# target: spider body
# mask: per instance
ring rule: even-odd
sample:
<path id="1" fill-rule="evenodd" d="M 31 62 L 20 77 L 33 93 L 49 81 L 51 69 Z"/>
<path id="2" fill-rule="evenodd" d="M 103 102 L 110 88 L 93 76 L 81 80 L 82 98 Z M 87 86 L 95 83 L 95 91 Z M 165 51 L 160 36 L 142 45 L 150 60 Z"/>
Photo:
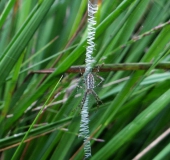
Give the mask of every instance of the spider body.
<path id="1" fill-rule="evenodd" d="M 95 81 L 94 76 L 90 71 L 89 75 L 88 73 L 85 79 L 85 88 L 86 88 L 84 96 L 82 100 L 82 107 L 84 105 L 86 98 L 88 94 L 93 94 L 93 95 L 95 98 L 98 106 L 99 106 L 99 102 L 101 102 L 102 104 L 102 102 L 94 90 L 94 89 L 96 86 L 95 85 Z M 97 78 L 101 80 L 97 86 L 98 86 L 105 80 L 103 78 L 97 75 L 96 76 Z"/>
<path id="2" fill-rule="evenodd" d="M 89 73 L 86 78 L 85 83 L 88 91 L 89 90 L 96 88 L 95 87 L 95 82 L 94 77 L 92 73 Z"/>

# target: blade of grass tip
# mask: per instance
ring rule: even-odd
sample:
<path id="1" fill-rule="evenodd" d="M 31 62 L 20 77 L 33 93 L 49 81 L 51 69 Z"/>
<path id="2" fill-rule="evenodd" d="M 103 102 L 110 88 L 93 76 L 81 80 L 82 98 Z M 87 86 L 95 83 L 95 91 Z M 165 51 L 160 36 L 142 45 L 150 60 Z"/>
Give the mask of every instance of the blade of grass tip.
<path id="1" fill-rule="evenodd" d="M 63 77 L 62 75 L 61 77 L 52 91 L 46 101 L 41 109 L 38 113 L 36 117 L 29 128 L 22 140 L 20 144 L 14 154 L 11 160 L 17 160 L 18 158 L 19 153 L 22 146 L 22 145 L 26 139 L 28 135 L 38 119 L 40 115 L 43 111 L 46 105 L 49 101 L 57 87 L 59 83 Z"/>

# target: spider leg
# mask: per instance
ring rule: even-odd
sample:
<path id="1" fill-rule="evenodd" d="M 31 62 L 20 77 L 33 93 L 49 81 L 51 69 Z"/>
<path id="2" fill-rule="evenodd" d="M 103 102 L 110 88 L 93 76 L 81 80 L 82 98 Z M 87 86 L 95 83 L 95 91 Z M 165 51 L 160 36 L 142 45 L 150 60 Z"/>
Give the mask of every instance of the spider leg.
<path id="1" fill-rule="evenodd" d="M 85 83 L 85 79 L 84 79 L 82 71 L 80 67 L 79 68 L 81 76 L 79 84 L 77 86 L 77 93 L 79 88 L 80 90 L 80 88 L 83 89 L 83 85 L 82 87 L 80 83 L 82 81 L 84 85 Z"/>
<path id="2" fill-rule="evenodd" d="M 81 79 L 85 85 L 85 79 L 84 79 L 82 71 L 80 67 L 79 68 L 81 76 Z"/>
<path id="3" fill-rule="evenodd" d="M 94 90 L 92 88 L 91 92 L 94 96 L 96 100 L 97 105 L 99 108 L 99 102 L 103 104 L 103 103 L 98 96 Z"/>
<path id="4" fill-rule="evenodd" d="M 76 87 L 78 92 L 78 89 L 83 89 L 83 87 L 82 86 L 78 84 Z"/>
<path id="5" fill-rule="evenodd" d="M 100 68 L 101 67 L 97 66 L 97 73 L 96 71 L 95 75 L 99 80 L 100 78 L 100 81 L 94 88 L 99 86 L 104 80 L 105 79 L 97 74 L 98 72 L 99 74 L 99 70 Z"/>
<path id="6" fill-rule="evenodd" d="M 80 83 L 78 84 L 77 84 L 76 88 L 76 92 L 80 91 L 79 90 L 79 89 L 83 89 L 83 85 L 82 87 Z"/>
<path id="7" fill-rule="evenodd" d="M 88 89 L 85 93 L 81 103 L 81 109 L 82 109 L 86 99 L 88 93 L 89 93 Z"/>
<path id="8" fill-rule="evenodd" d="M 96 86 L 96 87 L 100 85 L 104 80 L 104 78 L 98 75 L 96 75 L 97 78 L 101 80 Z"/>
<path id="9" fill-rule="evenodd" d="M 79 67 L 80 73 L 82 77 L 83 75 L 81 68 Z"/>
<path id="10" fill-rule="evenodd" d="M 85 102 L 88 92 L 89 91 L 86 91 L 82 99 L 81 104 L 79 104 L 78 108 L 77 106 L 75 110 L 72 111 L 74 111 L 80 109 L 80 111 L 81 111 Z"/>

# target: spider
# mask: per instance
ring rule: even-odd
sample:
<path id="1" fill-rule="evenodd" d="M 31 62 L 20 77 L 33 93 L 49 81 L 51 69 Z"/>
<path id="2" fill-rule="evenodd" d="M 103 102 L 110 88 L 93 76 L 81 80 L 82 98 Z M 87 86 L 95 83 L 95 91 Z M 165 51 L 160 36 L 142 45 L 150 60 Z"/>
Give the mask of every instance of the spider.
<path id="1" fill-rule="evenodd" d="M 88 73 L 85 79 L 85 83 L 86 89 L 84 96 L 81 103 L 82 103 L 82 107 L 84 105 L 86 98 L 88 94 L 93 94 L 93 95 L 95 98 L 98 106 L 99 106 L 99 102 L 101 102 L 102 104 L 102 102 L 94 90 L 94 88 L 95 88 L 101 84 L 104 80 L 103 78 L 97 75 L 96 76 L 97 78 L 101 80 L 95 87 L 95 81 L 94 76 L 91 72 L 89 73 Z"/>

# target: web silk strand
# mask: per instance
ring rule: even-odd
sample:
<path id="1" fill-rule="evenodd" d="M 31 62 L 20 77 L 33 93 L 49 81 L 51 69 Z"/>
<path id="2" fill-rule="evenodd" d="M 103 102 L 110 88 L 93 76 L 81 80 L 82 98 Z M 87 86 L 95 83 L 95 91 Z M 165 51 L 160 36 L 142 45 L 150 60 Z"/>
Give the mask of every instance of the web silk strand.
<path id="1" fill-rule="evenodd" d="M 85 59 L 86 65 L 85 73 L 86 75 L 92 71 L 92 66 L 94 62 L 95 64 L 95 61 L 93 55 L 93 54 L 95 47 L 94 39 L 95 39 L 96 28 L 95 27 L 96 23 L 94 15 L 97 11 L 97 6 L 96 4 L 92 4 L 89 0 L 88 3 L 88 26 L 87 41 L 86 56 L 86 61 Z"/>
<path id="2" fill-rule="evenodd" d="M 88 3 L 88 26 L 87 31 L 88 29 L 87 38 L 86 56 L 86 57 L 85 61 L 86 65 L 84 77 L 85 81 L 87 81 L 87 75 L 92 72 L 92 67 L 95 62 L 93 55 L 93 54 L 95 47 L 95 42 L 94 44 L 96 29 L 95 27 L 96 23 L 94 15 L 97 11 L 97 4 L 92 4 L 89 0 Z M 88 114 L 89 99 L 90 95 L 85 93 L 85 99 L 82 107 L 81 114 L 80 131 L 79 137 L 80 136 L 84 138 L 84 145 L 85 159 L 88 159 L 90 156 L 91 158 L 91 148 L 90 144 L 89 127 L 89 112 Z M 85 92 L 86 92 L 88 88 L 87 84 L 85 84 Z"/>

